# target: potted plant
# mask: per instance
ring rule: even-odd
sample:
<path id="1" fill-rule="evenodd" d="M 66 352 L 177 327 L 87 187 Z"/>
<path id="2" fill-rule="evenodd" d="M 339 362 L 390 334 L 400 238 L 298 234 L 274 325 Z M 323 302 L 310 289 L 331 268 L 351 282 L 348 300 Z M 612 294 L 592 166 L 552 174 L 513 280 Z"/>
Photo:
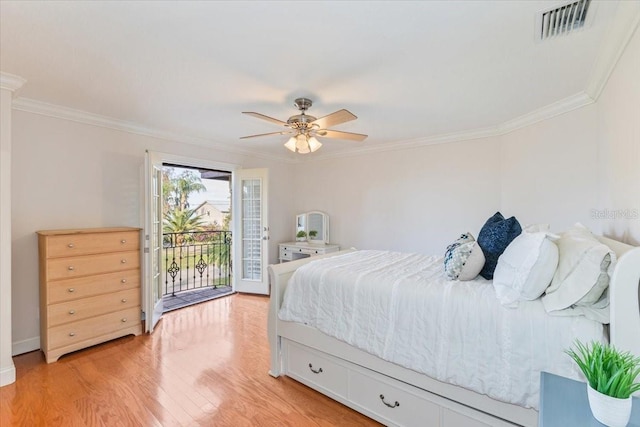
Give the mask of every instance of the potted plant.
<path id="1" fill-rule="evenodd" d="M 585 345 L 576 340 L 576 350 L 571 349 L 566 352 L 578 365 L 588 381 L 587 391 L 590 407 L 594 417 L 603 424 L 612 427 L 625 427 L 629 421 L 632 407 L 632 394 L 640 390 L 640 382 L 635 382 L 640 374 L 640 357 L 636 357 L 628 352 L 622 352 L 609 345 L 596 342 Z"/>
<path id="2" fill-rule="evenodd" d="M 324 242 L 320 241 L 319 243 L 316 239 L 318 232 L 315 230 L 310 230 L 308 234 L 309 238 L 309 242 L 313 244 L 324 244 Z"/>
<path id="3" fill-rule="evenodd" d="M 296 241 L 300 241 L 301 242 L 306 241 L 306 238 L 307 234 L 305 231 L 301 230 L 297 232 L 296 237 Z"/>

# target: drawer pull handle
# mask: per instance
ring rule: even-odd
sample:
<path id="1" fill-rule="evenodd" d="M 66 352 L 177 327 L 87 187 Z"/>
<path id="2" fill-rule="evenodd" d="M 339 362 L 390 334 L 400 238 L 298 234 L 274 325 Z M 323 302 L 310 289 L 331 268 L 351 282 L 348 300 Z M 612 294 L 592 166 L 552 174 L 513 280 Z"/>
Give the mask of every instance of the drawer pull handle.
<path id="1" fill-rule="evenodd" d="M 121 301 L 122 303 L 126 303 L 127 301 L 128 300 L 123 298 Z"/>
<path id="2" fill-rule="evenodd" d="M 127 263 L 126 262 L 126 259 L 122 259 L 121 262 L 123 264 Z"/>
<path id="3" fill-rule="evenodd" d="M 74 248 L 74 244 L 73 243 L 69 243 L 68 246 L 68 248 Z"/>
<path id="4" fill-rule="evenodd" d="M 121 283 L 123 283 L 123 284 L 127 282 L 127 280 L 125 279 L 121 279 Z"/>
<path id="5" fill-rule="evenodd" d="M 390 404 L 385 401 L 384 395 L 380 394 L 380 398 L 385 405 L 391 408 L 394 408 L 399 406 L 399 402 L 397 401 L 394 402 L 394 404 Z"/>
<path id="6" fill-rule="evenodd" d="M 69 287 L 68 292 L 71 293 L 75 292 L 75 288 L 70 288 Z"/>
<path id="7" fill-rule="evenodd" d="M 314 370 L 312 365 L 313 364 L 309 363 L 309 368 L 314 374 L 318 374 L 323 372 L 323 369 L 321 368 L 317 369 L 319 370 Z"/>
<path id="8" fill-rule="evenodd" d="M 70 332 L 69 335 L 70 337 L 74 337 L 76 335 L 75 332 Z"/>
<path id="9" fill-rule="evenodd" d="M 121 321 L 123 323 L 127 322 L 127 318 L 122 318 Z"/>
<path id="10" fill-rule="evenodd" d="M 69 314 L 71 315 L 74 315 L 75 314 L 75 310 L 71 309 L 73 310 L 69 310 Z"/>
<path id="11" fill-rule="evenodd" d="M 69 271 L 73 271 L 75 268 L 73 266 L 69 266 L 68 269 Z"/>
<path id="12" fill-rule="evenodd" d="M 123 238 L 121 241 L 121 244 L 125 244 L 126 242 L 125 238 L 124 240 Z"/>

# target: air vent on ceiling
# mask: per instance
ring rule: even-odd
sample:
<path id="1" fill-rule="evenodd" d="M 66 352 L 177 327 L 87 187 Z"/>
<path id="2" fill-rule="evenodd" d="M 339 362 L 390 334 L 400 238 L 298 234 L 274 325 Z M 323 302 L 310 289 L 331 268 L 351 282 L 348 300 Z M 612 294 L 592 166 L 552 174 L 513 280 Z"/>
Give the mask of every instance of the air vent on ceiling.
<path id="1" fill-rule="evenodd" d="M 537 28 L 538 40 L 544 40 L 556 37 L 562 35 L 566 35 L 585 26 L 587 13 L 592 0 L 576 0 L 550 10 L 542 12 L 537 19 L 538 23 Z"/>

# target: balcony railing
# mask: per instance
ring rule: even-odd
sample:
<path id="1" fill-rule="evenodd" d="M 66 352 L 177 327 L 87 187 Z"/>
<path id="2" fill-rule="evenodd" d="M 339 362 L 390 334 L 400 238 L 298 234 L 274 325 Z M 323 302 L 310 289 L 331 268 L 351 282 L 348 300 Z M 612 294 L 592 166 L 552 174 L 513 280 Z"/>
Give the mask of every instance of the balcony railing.
<path id="1" fill-rule="evenodd" d="M 192 289 L 207 288 L 230 287 L 232 271 L 231 256 L 231 249 L 232 233 L 228 231 L 200 231 L 196 232 L 163 233 L 163 248 L 164 296 L 170 295 L 174 297 L 176 293 Z"/>

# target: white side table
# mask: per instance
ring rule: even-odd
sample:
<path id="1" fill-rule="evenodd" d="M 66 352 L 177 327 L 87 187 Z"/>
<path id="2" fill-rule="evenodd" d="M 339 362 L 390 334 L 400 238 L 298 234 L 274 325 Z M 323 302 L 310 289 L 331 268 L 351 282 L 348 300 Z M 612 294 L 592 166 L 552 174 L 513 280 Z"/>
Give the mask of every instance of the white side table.
<path id="1" fill-rule="evenodd" d="M 548 373 L 541 372 L 539 427 L 567 427 L 571 426 L 582 427 L 589 427 L 593 426 L 602 427 L 603 425 L 594 418 L 590 409 L 587 396 L 587 387 L 585 383 Z M 634 397 L 631 416 L 628 427 L 640 427 L 640 399 Z"/>

